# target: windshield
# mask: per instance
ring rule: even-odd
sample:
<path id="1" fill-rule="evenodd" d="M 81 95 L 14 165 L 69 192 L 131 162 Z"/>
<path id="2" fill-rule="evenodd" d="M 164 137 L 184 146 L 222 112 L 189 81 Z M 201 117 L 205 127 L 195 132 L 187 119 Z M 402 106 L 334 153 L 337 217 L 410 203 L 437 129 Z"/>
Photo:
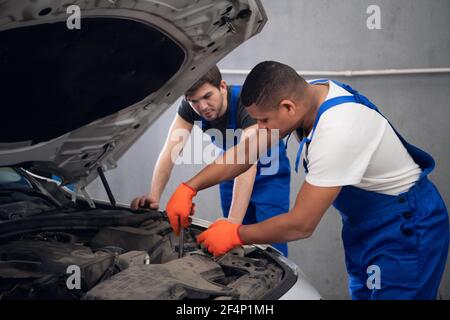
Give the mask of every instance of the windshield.
<path id="1" fill-rule="evenodd" d="M 33 188 L 31 183 L 24 176 L 20 174 L 15 170 L 11 168 L 7 167 L 3 167 L 5 168 L 0 168 L 0 190 L 15 189 L 21 189 L 32 190 Z"/>

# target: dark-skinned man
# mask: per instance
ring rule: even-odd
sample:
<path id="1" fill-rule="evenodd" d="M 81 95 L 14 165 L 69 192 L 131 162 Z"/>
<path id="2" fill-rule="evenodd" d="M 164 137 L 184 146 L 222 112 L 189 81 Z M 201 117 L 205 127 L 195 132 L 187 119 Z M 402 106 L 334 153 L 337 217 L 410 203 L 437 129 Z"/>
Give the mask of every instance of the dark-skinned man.
<path id="1" fill-rule="evenodd" d="M 277 62 L 267 61 L 257 65 L 246 78 L 241 93 L 241 100 L 251 116 L 257 121 L 259 128 L 268 131 L 279 130 L 280 139 L 294 131 L 301 141 L 296 160 L 296 168 L 302 163 L 306 173 L 305 181 L 301 187 L 293 207 L 286 213 L 256 224 L 242 225 L 220 220 L 214 223 L 196 239 L 215 255 L 222 255 L 238 245 L 291 241 L 310 237 L 327 209 L 332 205 L 341 213 L 343 224 L 342 236 L 344 245 L 347 270 L 349 275 L 349 289 L 353 299 L 435 299 L 447 258 L 449 243 L 449 223 L 447 209 L 435 186 L 427 177 L 434 167 L 434 160 L 429 154 L 410 144 L 398 133 L 372 102 L 347 85 L 332 80 L 319 80 L 308 83 L 289 66 Z M 253 149 L 246 145 L 248 138 L 223 156 L 232 156 L 244 152 L 249 159 L 247 164 L 224 164 L 220 158 L 185 183 L 194 191 L 189 194 L 178 188 L 168 203 L 168 216 L 189 216 L 193 196 L 199 191 L 245 172 L 250 167 Z M 381 286 L 368 286 L 369 272 L 374 266 L 380 271 Z M 255 151 L 261 153 L 262 147 Z"/>

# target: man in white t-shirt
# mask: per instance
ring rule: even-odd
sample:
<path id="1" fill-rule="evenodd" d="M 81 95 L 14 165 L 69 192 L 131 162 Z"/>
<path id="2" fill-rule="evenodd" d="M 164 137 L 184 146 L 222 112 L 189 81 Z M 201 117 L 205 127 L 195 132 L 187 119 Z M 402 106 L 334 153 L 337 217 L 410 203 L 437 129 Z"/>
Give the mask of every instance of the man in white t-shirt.
<path id="1" fill-rule="evenodd" d="M 449 243 L 449 223 L 447 209 L 436 188 L 426 177 L 434 167 L 434 160 L 430 155 L 405 141 L 382 115 L 374 104 L 349 86 L 331 80 L 318 80 L 308 83 L 289 66 L 273 61 L 259 63 L 248 75 L 242 88 L 241 101 L 252 118 L 256 120 L 260 129 L 273 130 L 278 129 L 282 138 L 294 131 L 301 142 L 295 164 L 296 170 L 301 162 L 306 172 L 305 180 L 299 192 L 294 206 L 286 213 L 259 223 L 245 226 L 221 220 L 214 223 L 196 239 L 215 255 L 221 255 L 238 245 L 261 243 L 284 242 L 307 238 L 312 234 L 326 210 L 332 205 L 339 210 L 343 219 L 342 236 L 344 244 L 350 291 L 353 299 L 435 299 L 447 258 Z M 220 159 L 185 183 L 197 191 L 201 190 L 238 175 L 252 165 L 224 164 Z M 174 194 L 168 204 L 178 204 L 167 211 L 169 216 L 187 216 L 192 205 L 192 195 L 184 195 L 181 187 Z M 229 157 L 243 150 L 251 157 L 251 150 L 242 143 L 226 153 L 223 157 Z"/>

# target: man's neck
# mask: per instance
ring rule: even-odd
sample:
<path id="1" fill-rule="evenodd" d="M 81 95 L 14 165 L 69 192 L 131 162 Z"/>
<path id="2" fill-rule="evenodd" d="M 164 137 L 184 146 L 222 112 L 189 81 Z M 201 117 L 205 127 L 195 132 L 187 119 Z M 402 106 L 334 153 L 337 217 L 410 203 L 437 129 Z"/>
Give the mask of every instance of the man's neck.
<path id="1" fill-rule="evenodd" d="M 327 96 L 329 89 L 329 85 L 309 85 L 307 96 L 308 111 L 304 118 L 301 126 L 308 136 L 313 128 L 314 123 L 318 113 L 318 111 L 321 105 L 325 100 Z"/>

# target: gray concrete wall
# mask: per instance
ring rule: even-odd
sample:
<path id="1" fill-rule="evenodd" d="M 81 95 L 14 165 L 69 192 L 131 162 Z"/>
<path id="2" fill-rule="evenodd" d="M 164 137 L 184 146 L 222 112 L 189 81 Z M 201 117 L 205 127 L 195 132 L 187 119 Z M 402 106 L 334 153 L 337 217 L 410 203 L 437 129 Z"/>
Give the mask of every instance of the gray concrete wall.
<path id="1" fill-rule="evenodd" d="M 281 0 L 273 1 L 262 1 L 269 17 L 269 21 L 261 34 L 241 46 L 220 62 L 219 67 L 226 69 L 250 69 L 261 60 L 277 60 L 288 64 L 298 70 L 347 70 L 404 68 L 450 67 L 450 1 L 446 0 L 384 0 L 380 1 L 354 0 L 339 1 L 323 0 L 308 1 Z M 450 139 L 448 135 L 450 108 L 450 75 L 439 75 L 358 77 L 352 78 L 334 78 L 350 84 L 370 98 L 410 142 L 424 148 L 436 158 L 437 166 L 432 176 L 448 206 L 450 203 Z M 330 208 L 310 239 L 289 243 L 290 258 L 298 264 L 325 298 L 348 299 L 347 284 L 342 243 L 340 239 L 341 221 L 337 212 Z M 176 110 L 174 105 L 141 138 L 120 161 L 118 169 L 106 174 L 119 201 L 129 202 L 134 196 L 147 193 L 154 164 Z M 221 215 L 218 194 L 219 190 L 215 187 L 200 193 L 196 200 L 199 217 L 213 220 Z M 179 183 L 189 178 L 199 170 L 200 166 L 184 166 L 176 167 L 162 200 L 163 205 Z M 373 3 L 381 8 L 381 30 L 370 30 L 366 27 L 367 7 Z M 450 268 L 448 263 L 440 291 L 440 297 L 450 300 Z M 303 176 L 292 173 L 292 202 L 303 181 Z M 95 197 L 107 199 L 96 180 L 88 188 Z M 298 145 L 292 138 L 288 150 L 292 164 Z M 225 76 L 229 83 L 242 83 L 245 78 L 238 76 Z"/>

